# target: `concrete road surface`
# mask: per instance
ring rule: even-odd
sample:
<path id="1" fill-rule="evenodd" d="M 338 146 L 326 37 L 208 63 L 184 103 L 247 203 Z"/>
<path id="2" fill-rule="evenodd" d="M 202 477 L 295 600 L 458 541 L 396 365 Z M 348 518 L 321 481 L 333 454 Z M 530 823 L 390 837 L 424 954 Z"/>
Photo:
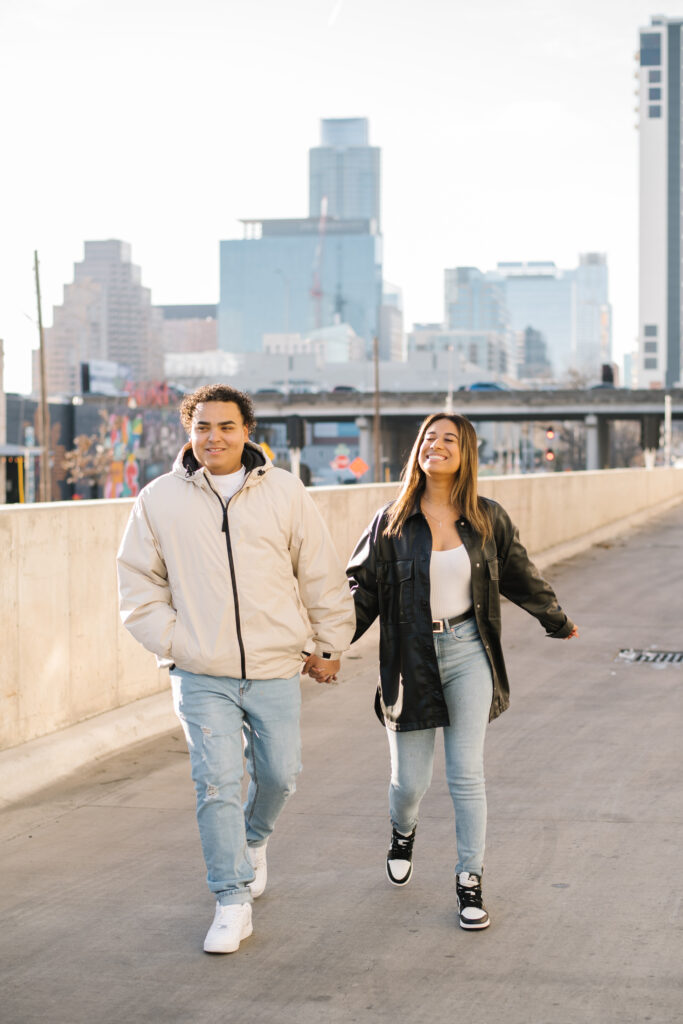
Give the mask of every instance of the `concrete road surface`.
<path id="1" fill-rule="evenodd" d="M 388 759 L 384 734 L 371 711 L 376 674 L 376 632 L 362 641 L 346 660 L 338 688 L 304 682 L 304 773 L 269 845 L 269 886 L 254 907 L 254 933 L 233 956 L 209 957 L 201 949 L 213 913 L 195 823 L 187 753 L 179 731 L 94 765 L 79 777 L 1 814 L 0 1020 L 5 1024 L 341 1024 L 383 1022 L 410 1024 L 675 1024 L 683 1021 L 683 663 L 634 662 L 619 656 L 620 649 L 683 650 L 683 505 L 609 544 L 601 545 L 547 571 L 564 606 L 581 628 L 580 641 L 549 641 L 534 619 L 508 604 L 503 615 L 513 707 L 490 727 L 487 750 L 489 829 L 484 891 L 493 926 L 481 933 L 465 933 L 456 926 L 453 815 L 439 753 L 432 787 L 423 804 L 416 846 L 414 878 L 406 890 L 393 890 L 385 880 L 384 862 L 389 832 L 386 805 Z"/>

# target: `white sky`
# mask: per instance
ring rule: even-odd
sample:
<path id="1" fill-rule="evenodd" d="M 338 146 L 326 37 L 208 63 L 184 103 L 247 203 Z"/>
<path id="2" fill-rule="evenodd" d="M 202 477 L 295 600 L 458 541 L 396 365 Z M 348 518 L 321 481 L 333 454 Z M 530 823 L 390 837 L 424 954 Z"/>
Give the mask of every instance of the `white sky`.
<path id="1" fill-rule="evenodd" d="M 407 323 L 441 320 L 443 268 L 462 264 L 490 269 L 501 259 L 551 259 L 561 266 L 575 266 L 579 250 L 608 253 L 616 355 L 631 349 L 637 328 L 637 143 L 634 76 L 638 31 L 659 9 L 633 0 L 311 0 L 43 0 L 0 0 L 0 337 L 5 341 L 7 391 L 30 388 L 30 351 L 37 343 L 33 250 L 40 252 L 44 323 L 49 324 L 86 239 L 126 239 L 155 303 L 200 303 L 218 300 L 218 241 L 242 235 L 237 218 L 308 215 L 308 147 L 317 144 L 322 117 L 368 116 L 372 144 L 382 147 L 385 278 L 403 288 Z M 663 9 L 668 16 L 683 15 L 681 0 Z"/>

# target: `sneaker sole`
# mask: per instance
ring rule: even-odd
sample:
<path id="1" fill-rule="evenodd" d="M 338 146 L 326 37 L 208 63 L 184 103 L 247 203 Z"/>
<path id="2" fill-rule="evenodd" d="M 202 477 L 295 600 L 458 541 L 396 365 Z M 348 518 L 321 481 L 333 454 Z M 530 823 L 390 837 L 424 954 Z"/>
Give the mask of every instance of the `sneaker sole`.
<path id="1" fill-rule="evenodd" d="M 460 927 L 465 930 L 482 930 L 487 928 L 491 924 L 490 919 L 488 919 L 482 923 L 463 923 L 462 920 L 459 921 Z"/>
<path id="2" fill-rule="evenodd" d="M 388 864 L 386 864 L 386 874 L 389 881 L 394 887 L 403 888 L 411 881 L 413 870 L 412 862 L 409 871 L 403 880 L 396 880 L 391 876 Z"/>
<path id="3" fill-rule="evenodd" d="M 204 952 L 211 954 L 229 954 L 238 951 L 241 942 L 252 935 L 253 931 L 253 925 L 251 922 L 247 929 L 242 934 L 236 945 L 234 944 L 227 948 L 207 948 L 206 942 L 204 946 Z"/>

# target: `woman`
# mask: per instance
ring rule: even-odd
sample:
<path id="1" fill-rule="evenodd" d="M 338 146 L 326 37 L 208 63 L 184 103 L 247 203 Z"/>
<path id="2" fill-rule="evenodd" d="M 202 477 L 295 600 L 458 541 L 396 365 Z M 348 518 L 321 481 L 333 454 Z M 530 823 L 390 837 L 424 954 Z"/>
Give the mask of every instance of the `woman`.
<path id="1" fill-rule="evenodd" d="M 578 637 L 578 631 L 559 606 L 553 591 L 530 561 L 506 512 L 495 501 L 477 496 L 477 438 L 472 424 L 462 416 L 440 413 L 429 416 L 421 426 L 407 464 L 399 497 L 378 512 L 358 543 L 347 568 L 356 608 L 356 640 L 380 616 L 380 680 L 375 702 L 377 714 L 386 727 L 391 757 L 389 800 L 392 835 L 386 865 L 389 882 L 404 887 L 412 876 L 412 855 L 420 802 L 431 782 L 436 729 L 443 728 L 447 781 L 455 809 L 457 854 L 456 883 L 460 926 L 466 929 L 485 929 L 491 922 L 483 904 L 481 887 L 486 827 L 486 803 L 483 757 L 486 724 L 509 707 L 509 689 L 501 646 L 500 593 L 536 617 L 552 638 Z"/>

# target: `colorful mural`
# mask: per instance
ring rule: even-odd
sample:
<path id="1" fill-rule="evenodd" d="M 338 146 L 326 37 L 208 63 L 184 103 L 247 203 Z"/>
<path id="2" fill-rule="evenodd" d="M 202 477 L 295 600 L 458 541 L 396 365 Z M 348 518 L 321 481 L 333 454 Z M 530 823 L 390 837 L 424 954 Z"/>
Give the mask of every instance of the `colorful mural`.
<path id="1" fill-rule="evenodd" d="M 104 488 L 104 498 L 135 497 L 146 483 L 165 472 L 169 471 L 182 444 L 186 440 L 175 409 L 159 407 L 150 409 L 115 411 L 108 415 L 106 443 L 113 450 L 113 459 Z"/>

